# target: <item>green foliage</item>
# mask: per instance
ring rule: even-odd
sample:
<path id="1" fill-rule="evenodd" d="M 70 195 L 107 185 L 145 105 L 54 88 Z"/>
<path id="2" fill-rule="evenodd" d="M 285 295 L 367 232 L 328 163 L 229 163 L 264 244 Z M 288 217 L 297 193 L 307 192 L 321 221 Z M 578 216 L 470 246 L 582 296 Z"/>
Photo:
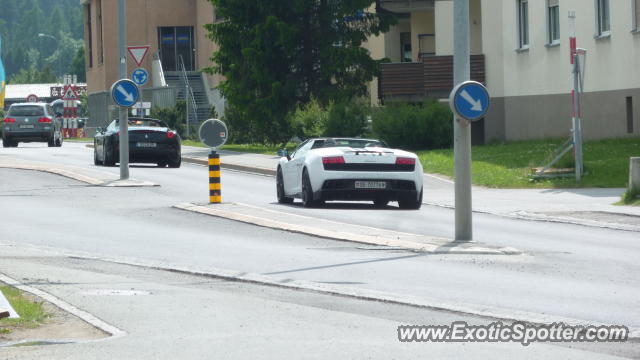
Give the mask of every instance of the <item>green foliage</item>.
<path id="1" fill-rule="evenodd" d="M 329 114 L 314 97 L 310 102 L 303 106 L 298 107 L 293 113 L 291 120 L 294 135 L 301 139 L 305 139 L 309 138 L 322 136 L 326 127 Z"/>
<path id="2" fill-rule="evenodd" d="M 185 133 L 186 115 L 186 102 L 183 100 L 179 100 L 174 107 L 170 108 L 165 108 L 153 107 L 151 110 L 151 117 L 157 119 L 162 120 L 167 123 L 170 128 L 177 131 L 182 137 Z"/>
<path id="3" fill-rule="evenodd" d="M 72 62 L 71 68 L 70 70 L 71 74 L 77 75 L 78 82 L 82 82 L 82 83 L 86 82 L 85 54 L 84 45 L 79 47 L 79 48 Z"/>
<path id="4" fill-rule="evenodd" d="M 45 65 L 41 72 L 32 67 L 28 69 L 22 69 L 19 74 L 17 74 L 11 77 L 8 82 L 14 84 L 26 84 L 49 83 L 55 83 L 59 81 L 58 76 L 54 73 L 49 65 Z"/>
<path id="5" fill-rule="evenodd" d="M 387 31 L 396 18 L 385 13 L 364 13 L 360 16 L 354 16 L 363 9 L 369 9 L 375 0 L 326 1 L 308 0 L 275 0 L 271 1 L 253 0 L 242 1 L 226 0 L 211 0 L 220 16 L 228 20 L 208 25 L 209 37 L 219 45 L 219 50 L 214 53 L 212 59 L 216 65 L 206 71 L 224 75 L 225 80 L 220 85 L 221 92 L 228 100 L 237 128 L 246 128 L 252 131 L 251 138 L 263 143 L 284 143 L 292 134 L 290 123 L 292 114 L 300 104 L 305 104 L 315 97 L 323 105 L 366 94 L 366 84 L 378 74 L 379 61 L 373 60 L 367 50 L 362 47 L 368 36 Z"/>
<path id="6" fill-rule="evenodd" d="M 551 139 L 500 143 L 481 146 L 474 146 L 472 150 L 472 179 L 475 184 L 492 187 L 511 188 L 546 188 L 579 187 L 625 187 L 628 181 L 629 157 L 640 155 L 640 137 L 631 137 L 593 141 L 585 141 L 583 145 L 585 166 L 586 172 L 580 184 L 576 184 L 575 178 L 561 178 L 532 181 L 530 177 L 532 168 L 543 165 L 548 157 L 567 139 Z M 419 155 L 426 172 L 430 172 L 453 176 L 454 167 L 453 152 L 452 148 L 444 150 L 420 151 Z"/>
<path id="7" fill-rule="evenodd" d="M 448 107 L 435 101 L 417 105 L 402 103 L 393 103 L 377 109 L 373 114 L 373 132 L 381 139 L 387 142 L 390 146 L 409 149 L 433 149 L 446 148 L 452 146 L 453 138 L 453 132 L 452 115 Z"/>
<path id="8" fill-rule="evenodd" d="M 30 70 L 41 71 L 45 65 L 49 65 L 55 75 L 59 77 L 68 72 L 71 64 L 70 60 L 76 52 L 76 48 L 82 41 L 84 28 L 82 8 L 78 0 L 0 0 L 0 34 L 3 40 L 3 59 L 8 80 L 19 75 L 24 70 Z"/>
<path id="9" fill-rule="evenodd" d="M 637 189 L 628 189 L 622 196 L 622 198 L 619 204 L 620 205 L 631 205 L 640 206 L 640 191 Z"/>
<path id="10" fill-rule="evenodd" d="M 209 116 L 210 119 L 219 119 L 219 115 L 217 111 L 215 106 L 212 106 Z"/>
<path id="11" fill-rule="evenodd" d="M 51 316 L 45 310 L 42 302 L 32 301 L 23 295 L 24 294 L 17 289 L 9 286 L 0 286 L 0 290 L 15 310 L 20 316 L 20 318 L 14 319 L 5 318 L 0 320 L 0 327 L 1 333 L 8 333 L 17 328 L 36 328 Z"/>
<path id="12" fill-rule="evenodd" d="M 342 136 L 349 137 L 354 137 L 361 136 L 365 131 L 368 116 L 370 115 L 370 107 L 362 98 L 350 101 L 342 101 L 330 104 L 328 112 L 328 116 L 323 136 L 336 137 Z"/>

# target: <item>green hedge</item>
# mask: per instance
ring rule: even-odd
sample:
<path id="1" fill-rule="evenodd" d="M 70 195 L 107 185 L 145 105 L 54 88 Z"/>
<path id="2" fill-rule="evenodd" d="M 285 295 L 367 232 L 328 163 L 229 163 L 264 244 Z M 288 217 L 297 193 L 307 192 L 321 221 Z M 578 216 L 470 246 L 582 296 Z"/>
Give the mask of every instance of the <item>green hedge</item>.
<path id="1" fill-rule="evenodd" d="M 374 134 L 392 147 L 416 150 L 438 149 L 451 147 L 453 143 L 453 134 L 452 113 L 448 107 L 435 101 L 430 101 L 423 104 L 392 103 L 376 109 L 372 114 Z"/>

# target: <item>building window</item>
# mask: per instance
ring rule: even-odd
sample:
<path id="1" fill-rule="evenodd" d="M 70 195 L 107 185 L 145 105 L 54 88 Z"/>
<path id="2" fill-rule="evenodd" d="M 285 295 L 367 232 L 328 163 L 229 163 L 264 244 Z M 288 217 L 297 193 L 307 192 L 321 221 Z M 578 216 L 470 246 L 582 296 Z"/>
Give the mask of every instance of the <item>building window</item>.
<path id="1" fill-rule="evenodd" d="M 96 27 L 98 34 L 98 64 L 104 64 L 104 54 L 103 31 L 102 7 L 102 0 L 96 0 L 96 18 L 97 22 Z"/>
<path id="2" fill-rule="evenodd" d="M 605 36 L 609 35 L 610 31 L 610 17 L 609 0 L 596 0 L 597 26 L 597 36 Z"/>
<path id="3" fill-rule="evenodd" d="M 411 37 L 411 33 L 409 32 L 404 32 L 400 33 L 400 46 L 401 62 L 411 62 L 413 61 L 412 50 Z"/>
<path id="4" fill-rule="evenodd" d="M 90 3 L 86 5 L 86 11 L 85 16 L 86 22 L 87 44 L 88 42 L 87 49 L 87 54 L 88 67 L 91 68 L 93 67 L 93 44 L 92 31 L 93 33 L 92 24 L 91 11 L 91 7 Z"/>
<path id="5" fill-rule="evenodd" d="M 548 40 L 548 44 L 558 44 L 560 41 L 560 30 L 559 7 L 559 0 L 548 0 L 547 2 Z"/>
<path id="6" fill-rule="evenodd" d="M 523 49 L 528 48 L 529 44 L 528 13 L 528 0 L 517 0 L 518 20 L 518 48 Z"/>

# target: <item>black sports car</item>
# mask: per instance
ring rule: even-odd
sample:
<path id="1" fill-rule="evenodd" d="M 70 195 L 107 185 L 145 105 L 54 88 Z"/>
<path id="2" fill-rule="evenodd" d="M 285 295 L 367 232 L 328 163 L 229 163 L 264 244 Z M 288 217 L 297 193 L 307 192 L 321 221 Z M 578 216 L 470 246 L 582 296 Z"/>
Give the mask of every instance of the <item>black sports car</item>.
<path id="1" fill-rule="evenodd" d="M 166 123 L 160 120 L 148 118 L 129 118 L 129 162 L 134 163 L 154 163 L 161 167 L 179 168 L 181 164 L 181 142 L 180 137 L 176 131 L 170 129 Z M 119 121 L 115 120 L 105 129 L 98 129 L 94 138 L 94 164 L 99 165 L 112 166 L 119 162 L 119 140 L 120 136 Z"/>

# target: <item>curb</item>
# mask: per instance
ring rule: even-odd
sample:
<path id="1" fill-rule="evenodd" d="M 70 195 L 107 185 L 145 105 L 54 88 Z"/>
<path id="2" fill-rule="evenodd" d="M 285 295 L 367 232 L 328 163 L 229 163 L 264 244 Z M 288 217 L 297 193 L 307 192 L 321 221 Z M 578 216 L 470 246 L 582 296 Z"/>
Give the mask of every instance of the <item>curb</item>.
<path id="1" fill-rule="evenodd" d="M 234 164 L 230 164 L 221 162 L 220 166 L 223 168 L 240 171 L 270 176 L 276 176 L 276 170 L 269 169 L 242 165 Z M 208 165 L 208 161 L 205 159 L 201 159 L 183 156 L 182 159 L 183 162 L 201 165 Z"/>
<path id="2" fill-rule="evenodd" d="M 44 291 L 24 284 L 4 274 L 0 273 L 0 281 L 36 296 L 48 302 L 73 315 L 109 335 L 108 337 L 101 339 L 82 341 L 72 341 L 60 340 L 54 341 L 59 343 L 78 342 L 95 342 L 122 337 L 126 335 L 126 332 L 114 326 L 109 324 L 95 316 L 68 303 Z M 5 346 L 15 345 L 17 343 L 12 343 L 10 344 L 6 344 Z M 18 344 L 25 341 L 19 341 Z"/>
<path id="3" fill-rule="evenodd" d="M 174 205 L 173 208 L 205 215 L 217 217 L 272 229 L 279 230 L 339 241 L 394 248 L 399 248 L 420 253 L 445 255 L 521 255 L 522 251 L 508 247 L 494 247 L 477 242 L 465 243 L 457 243 L 450 239 L 422 236 L 415 234 L 403 233 L 388 231 L 392 234 L 377 236 L 355 232 L 338 231 L 296 223 L 289 223 L 273 219 L 259 214 L 249 215 L 224 206 L 256 209 L 260 211 L 273 213 L 278 211 L 256 207 L 250 205 L 230 203 L 215 207 L 205 206 L 189 203 Z M 295 215 L 299 218 L 312 219 L 301 215 Z M 332 222 L 340 227 L 341 223 Z M 361 230 L 362 226 L 355 226 Z M 344 226 L 353 224 L 341 224 Z M 381 229 L 374 229 L 381 232 Z M 401 238 L 404 234 L 405 238 Z"/>

